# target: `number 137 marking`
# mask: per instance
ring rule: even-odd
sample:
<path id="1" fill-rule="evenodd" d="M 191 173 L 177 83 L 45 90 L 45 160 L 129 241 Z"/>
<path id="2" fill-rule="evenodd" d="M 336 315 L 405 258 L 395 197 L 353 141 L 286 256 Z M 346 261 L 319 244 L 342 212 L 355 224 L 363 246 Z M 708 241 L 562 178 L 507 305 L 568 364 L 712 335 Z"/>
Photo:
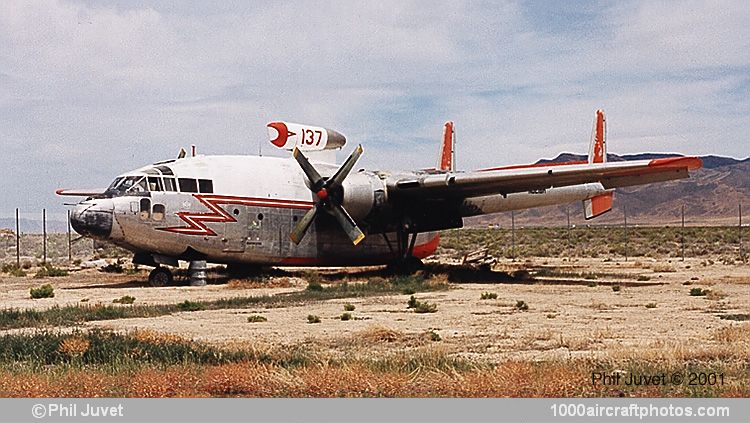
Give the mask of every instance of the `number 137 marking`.
<path id="1" fill-rule="evenodd" d="M 322 138 L 322 131 L 318 130 L 304 129 L 302 131 L 302 137 L 301 144 L 306 145 L 311 145 L 315 144 L 315 146 L 319 146 L 321 142 Z"/>

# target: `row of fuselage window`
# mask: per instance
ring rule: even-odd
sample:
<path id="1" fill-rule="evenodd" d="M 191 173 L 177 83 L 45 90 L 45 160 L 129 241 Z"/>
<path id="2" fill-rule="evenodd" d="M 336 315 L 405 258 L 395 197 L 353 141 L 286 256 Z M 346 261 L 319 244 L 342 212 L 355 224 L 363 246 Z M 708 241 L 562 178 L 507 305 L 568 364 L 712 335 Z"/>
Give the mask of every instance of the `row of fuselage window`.
<path id="1" fill-rule="evenodd" d="M 147 183 L 149 191 L 154 192 L 163 191 L 174 192 L 178 191 L 177 184 L 179 184 L 179 191 L 185 193 L 213 193 L 213 184 L 212 180 L 206 179 L 176 178 L 147 177 Z"/>

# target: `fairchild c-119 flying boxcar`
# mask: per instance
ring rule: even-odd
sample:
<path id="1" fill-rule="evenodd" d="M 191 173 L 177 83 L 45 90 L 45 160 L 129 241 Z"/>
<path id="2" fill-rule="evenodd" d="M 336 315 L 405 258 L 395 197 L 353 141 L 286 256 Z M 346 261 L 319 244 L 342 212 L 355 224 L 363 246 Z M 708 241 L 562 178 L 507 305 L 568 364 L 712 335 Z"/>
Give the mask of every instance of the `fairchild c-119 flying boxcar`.
<path id="1" fill-rule="evenodd" d="M 597 110 L 587 161 L 501 167 L 472 171 L 456 171 L 453 123 L 447 121 L 436 168 L 404 172 L 381 170 L 352 170 L 364 150 L 358 145 L 341 166 L 335 165 L 335 151 L 345 146 L 346 138 L 335 130 L 277 121 L 268 124 L 269 137 L 277 148 L 292 151 L 292 157 L 232 156 L 194 156 L 162 161 L 119 175 L 106 190 L 57 190 L 58 195 L 87 196 L 71 213 L 71 224 L 79 234 L 112 243 L 134 252 L 134 263 L 155 266 L 148 279 L 156 287 L 170 283 L 173 275 L 165 265 L 176 266 L 179 260 L 210 262 L 249 266 L 349 266 L 399 263 L 406 267 L 418 265 L 420 260 L 434 253 L 439 243 L 439 230 L 462 227 L 465 217 L 579 201 L 583 201 L 585 217 L 589 219 L 611 210 L 614 188 L 686 178 L 690 170 L 701 168 L 702 162 L 693 156 L 607 163 L 606 124 L 603 111 Z"/>

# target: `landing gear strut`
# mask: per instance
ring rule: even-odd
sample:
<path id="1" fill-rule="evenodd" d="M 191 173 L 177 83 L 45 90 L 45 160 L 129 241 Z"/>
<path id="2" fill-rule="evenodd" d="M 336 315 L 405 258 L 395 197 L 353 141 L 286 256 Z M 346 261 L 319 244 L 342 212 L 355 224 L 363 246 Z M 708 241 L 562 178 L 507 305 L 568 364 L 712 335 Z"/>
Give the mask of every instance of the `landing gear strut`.
<path id="1" fill-rule="evenodd" d="M 396 247 L 394 250 L 393 246 L 385 233 L 382 234 L 392 254 L 396 255 L 396 260 L 389 266 L 390 270 L 398 274 L 412 274 L 424 268 L 423 262 L 418 258 L 413 256 L 413 251 L 416 243 L 417 233 L 408 231 L 411 229 L 409 223 L 405 223 L 396 230 Z"/>
<path id="2" fill-rule="evenodd" d="M 159 266 L 155 268 L 150 272 L 149 277 L 149 284 L 153 287 L 163 287 L 172 284 L 173 280 L 173 276 L 171 272 L 168 268 Z"/>

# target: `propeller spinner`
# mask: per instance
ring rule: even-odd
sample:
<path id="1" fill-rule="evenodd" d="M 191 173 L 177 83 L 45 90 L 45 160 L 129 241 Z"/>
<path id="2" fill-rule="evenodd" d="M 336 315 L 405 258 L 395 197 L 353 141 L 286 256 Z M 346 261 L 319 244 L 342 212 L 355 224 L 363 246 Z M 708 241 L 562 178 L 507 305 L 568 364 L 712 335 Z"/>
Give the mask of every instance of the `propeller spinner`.
<path id="1" fill-rule="evenodd" d="M 332 177 L 324 179 L 310 163 L 301 151 L 295 147 L 293 154 L 309 181 L 309 187 L 318 199 L 313 208 L 308 211 L 292 230 L 290 237 L 295 244 L 299 244 L 320 210 L 327 212 L 335 218 L 352 241 L 355 246 L 366 237 L 342 205 L 343 199 L 343 189 L 342 184 L 363 152 L 363 147 L 359 144 L 352 153 Z"/>

